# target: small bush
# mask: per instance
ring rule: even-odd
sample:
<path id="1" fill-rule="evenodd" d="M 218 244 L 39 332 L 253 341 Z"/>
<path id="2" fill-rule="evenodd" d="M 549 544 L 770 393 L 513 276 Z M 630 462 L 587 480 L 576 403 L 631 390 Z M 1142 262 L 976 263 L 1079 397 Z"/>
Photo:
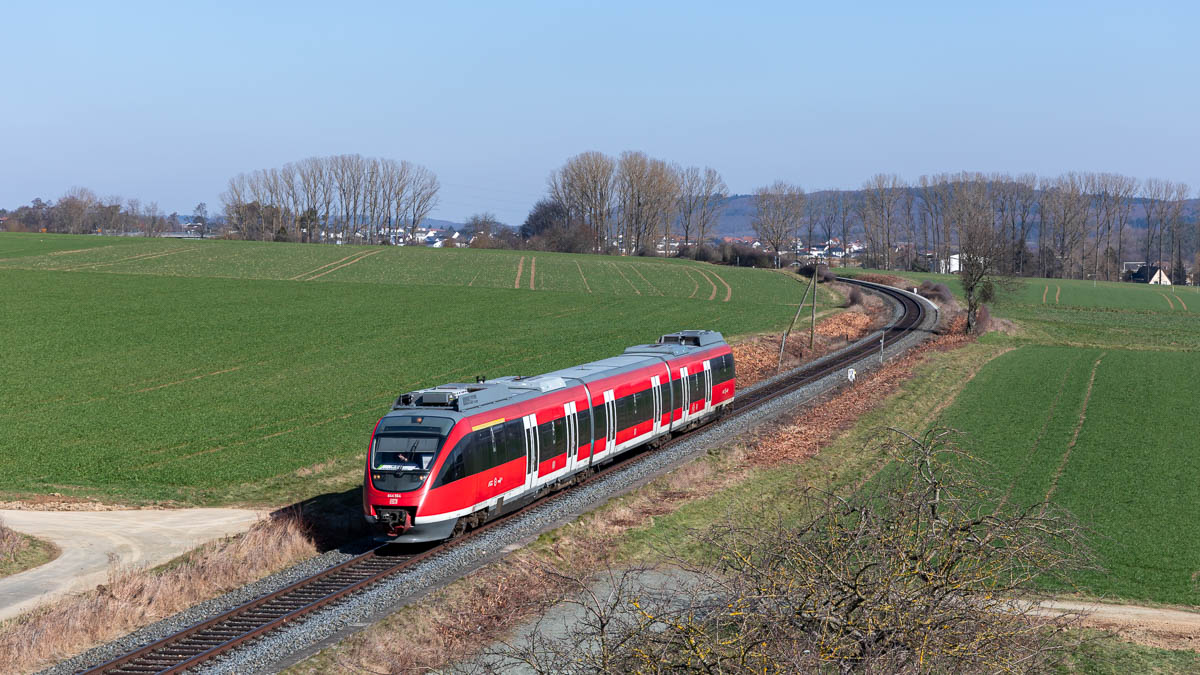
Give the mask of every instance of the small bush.
<path id="1" fill-rule="evenodd" d="M 988 331 L 991 326 L 991 321 L 990 312 L 987 305 L 980 305 L 976 313 L 975 332 L 977 334 L 982 334 Z"/>
<path id="2" fill-rule="evenodd" d="M 694 249 L 695 256 L 695 260 L 703 262 L 716 262 L 719 258 L 718 252 L 713 247 L 700 245 Z"/>
<path id="3" fill-rule="evenodd" d="M 864 302 L 863 296 L 861 290 L 856 286 L 850 288 L 851 289 L 848 295 L 847 302 L 847 307 L 862 306 Z"/>
<path id="4" fill-rule="evenodd" d="M 946 285 L 939 283 L 935 284 L 928 281 L 923 281 L 917 290 L 918 294 L 924 297 L 947 305 L 953 301 L 953 295 Z"/>
<path id="5" fill-rule="evenodd" d="M 830 271 L 827 265 L 809 263 L 799 267 L 796 270 L 797 274 L 804 277 L 811 278 L 815 272 L 818 283 L 828 283 L 836 280 L 836 275 Z"/>

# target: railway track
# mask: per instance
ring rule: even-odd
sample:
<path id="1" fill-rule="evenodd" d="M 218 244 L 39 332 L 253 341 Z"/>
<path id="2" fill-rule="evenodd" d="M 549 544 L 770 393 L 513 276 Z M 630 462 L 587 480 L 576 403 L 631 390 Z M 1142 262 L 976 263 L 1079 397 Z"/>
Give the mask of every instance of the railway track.
<path id="1" fill-rule="evenodd" d="M 349 596 L 445 550 L 505 522 L 508 516 L 490 522 L 455 539 L 418 553 L 406 552 L 396 545 L 386 544 L 312 576 L 104 663 L 82 672 L 89 674 L 136 675 L 177 673 L 189 670 Z M 729 414 L 738 414 L 795 391 L 876 353 L 908 335 L 925 320 L 925 306 L 908 294 L 889 287 L 842 279 L 846 282 L 859 284 L 893 299 L 902 309 L 900 316 L 881 331 L 882 341 L 877 337 L 859 342 L 840 353 L 745 394 L 737 394 Z M 581 483 L 590 483 L 647 455 L 643 452 L 598 470 Z M 564 492 L 556 492 L 543 497 L 540 502 L 549 501 Z M 682 441 L 685 435 L 671 440 L 666 445 Z"/>

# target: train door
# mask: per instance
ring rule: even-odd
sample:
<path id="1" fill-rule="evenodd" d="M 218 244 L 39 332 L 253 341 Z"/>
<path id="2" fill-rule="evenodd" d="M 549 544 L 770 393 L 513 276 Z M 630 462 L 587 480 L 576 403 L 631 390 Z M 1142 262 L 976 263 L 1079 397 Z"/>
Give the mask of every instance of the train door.
<path id="1" fill-rule="evenodd" d="M 680 423 L 687 422 L 690 416 L 690 404 L 691 400 L 687 366 L 680 369 L 681 413 Z"/>
<path id="2" fill-rule="evenodd" d="M 523 423 L 525 439 L 526 458 L 527 462 L 526 467 L 525 486 L 527 490 L 533 488 L 537 480 L 538 442 L 538 428 L 535 414 L 523 416 Z"/>
<path id="3" fill-rule="evenodd" d="M 663 407 L 659 376 L 651 376 L 651 382 L 652 404 L 652 418 L 653 422 L 652 429 L 652 435 L 656 436 L 660 433 Z"/>
<path id="4" fill-rule="evenodd" d="M 704 406 L 706 412 L 712 409 L 712 392 L 713 376 L 710 359 L 703 362 L 704 372 L 704 390 L 705 402 Z"/>
<path id="5" fill-rule="evenodd" d="M 616 414 L 615 396 L 613 390 L 608 390 L 603 393 L 604 399 L 606 424 L 605 435 L 605 450 L 610 456 L 614 453 L 616 442 L 617 421 Z"/>
<path id="6" fill-rule="evenodd" d="M 566 438 L 567 458 L 566 466 L 568 474 L 573 471 L 577 463 L 578 451 L 579 447 L 578 420 L 576 402 L 572 401 L 564 404 L 564 418 Z"/>

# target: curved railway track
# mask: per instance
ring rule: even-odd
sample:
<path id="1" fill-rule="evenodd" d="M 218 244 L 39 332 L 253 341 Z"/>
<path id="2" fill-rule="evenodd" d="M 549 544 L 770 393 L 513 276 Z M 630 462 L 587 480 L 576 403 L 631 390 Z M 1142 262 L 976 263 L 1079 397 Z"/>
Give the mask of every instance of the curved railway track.
<path id="1" fill-rule="evenodd" d="M 506 521 L 506 516 L 490 522 L 457 538 L 418 553 L 401 551 L 398 545 L 386 544 L 300 581 L 83 672 L 89 674 L 138 675 L 177 673 L 189 670 L 340 600 Z M 908 335 L 922 324 L 926 315 L 925 305 L 907 293 L 890 287 L 845 279 L 840 280 L 869 288 L 896 301 L 901 309 L 900 316 L 869 339 L 862 340 L 832 357 L 798 370 L 770 384 L 736 396 L 728 413 L 738 414 L 795 391 L 876 353 Z M 580 483 L 589 483 L 647 455 L 643 452 L 615 462 L 592 474 Z M 545 503 L 564 492 L 551 493 L 534 503 Z M 663 445 L 678 443 L 686 434 L 669 441 Z"/>

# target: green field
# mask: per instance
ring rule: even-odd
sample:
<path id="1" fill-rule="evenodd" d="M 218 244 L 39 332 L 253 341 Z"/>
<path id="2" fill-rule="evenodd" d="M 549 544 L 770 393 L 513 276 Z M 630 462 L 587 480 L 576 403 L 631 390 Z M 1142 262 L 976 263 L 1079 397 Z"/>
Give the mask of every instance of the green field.
<path id="1" fill-rule="evenodd" d="M 1007 334 L 989 333 L 980 341 L 998 349 L 1015 348 L 986 365 L 942 416 L 940 423 L 966 432 L 965 445 L 992 466 L 997 488 L 1010 489 L 1021 503 L 1036 503 L 1049 495 L 1096 531 L 1092 543 L 1106 572 L 1080 575 L 1079 582 L 1088 594 L 1200 606 L 1200 457 L 1200 420 L 1191 411 L 1200 372 L 1200 289 L 1054 279 L 1022 279 L 993 304 L 993 315 L 1015 323 Z M 955 276 L 893 273 L 908 278 L 946 283 L 961 299 L 961 290 Z"/>
<path id="2" fill-rule="evenodd" d="M 138 502 L 170 500 L 185 504 L 280 503 L 357 483 L 360 457 L 372 425 L 400 391 L 479 375 L 530 374 L 610 355 L 630 344 L 683 328 L 712 328 L 733 336 L 775 329 L 789 321 L 803 288 L 792 275 L 676 261 L 516 252 L 0 234 L 0 282 L 5 290 L 0 307 L 0 355 L 5 383 L 0 396 L 0 495 L 56 492 Z M 518 266 L 523 284 L 514 290 Z"/>
<path id="3" fill-rule="evenodd" d="M 1033 504 L 1049 496 L 1095 530 L 1091 542 L 1107 572 L 1078 575 L 1082 589 L 1098 594 L 1179 604 L 1200 604 L 1200 589 L 1194 577 L 1200 570 L 1200 520 L 1196 505 L 1200 492 L 1200 419 L 1191 410 L 1196 383 L 1200 382 L 1200 358 L 1190 353 L 1027 346 L 1002 355 L 987 364 L 942 417 L 942 424 L 968 432 L 967 446 L 987 462 L 998 487 L 1010 488 L 1017 503 Z"/>
<path id="4" fill-rule="evenodd" d="M 1192 351 L 1200 350 L 1200 287 L 1153 286 L 1127 283 L 1032 278 L 1014 280 L 1014 289 L 1004 291 L 991 306 L 994 315 L 1018 321 L 1020 330 L 1010 337 L 1015 341 L 1032 344 L 1051 344 L 1113 348 Z M 925 280 L 946 284 L 961 301 L 962 291 L 956 275 L 943 275 L 902 272 L 885 272 L 892 275 L 913 279 L 915 283 Z M 868 273 L 885 273 L 872 270 L 840 269 L 836 272 L 852 276 Z"/>

